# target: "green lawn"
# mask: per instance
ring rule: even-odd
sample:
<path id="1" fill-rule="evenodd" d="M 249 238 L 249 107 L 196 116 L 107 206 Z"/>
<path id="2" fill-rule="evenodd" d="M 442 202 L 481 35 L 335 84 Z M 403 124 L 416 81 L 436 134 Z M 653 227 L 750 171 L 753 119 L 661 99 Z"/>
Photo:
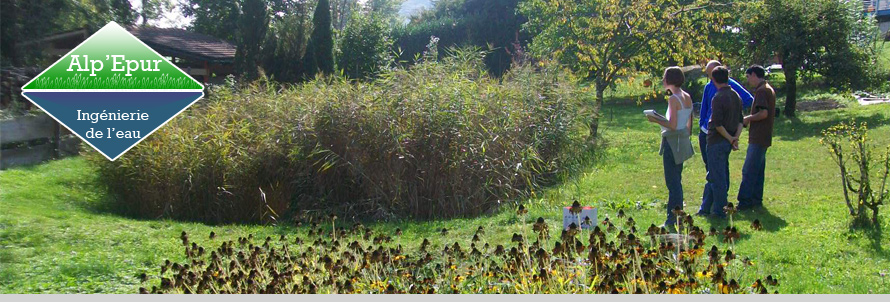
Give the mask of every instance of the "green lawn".
<path id="1" fill-rule="evenodd" d="M 106 292 L 133 293 L 142 285 L 137 276 L 141 273 L 155 274 L 164 259 L 183 260 L 179 233 L 184 230 L 203 240 L 212 229 L 224 239 L 234 239 L 252 232 L 260 237 L 307 232 L 306 228 L 237 225 L 217 226 L 162 220 L 136 220 L 116 215 L 105 207 L 103 190 L 96 184 L 90 167 L 82 158 L 70 158 L 41 165 L 0 171 L 0 293 L 29 293 L 40 292 L 83 293 Z M 778 290 L 784 293 L 890 293 L 890 236 L 879 232 L 850 229 L 835 165 L 818 141 L 821 130 L 840 121 L 852 119 L 866 120 L 874 129 L 871 136 L 883 145 L 890 143 L 890 105 L 863 107 L 851 105 L 848 109 L 802 113 L 797 120 L 778 120 L 775 144 L 768 153 L 768 163 L 765 210 L 737 215 L 736 222 L 743 234 L 736 246 L 736 253 L 754 259 L 759 274 L 775 274 L 782 280 Z M 607 105 L 603 119 L 606 145 L 598 162 L 571 180 L 537 193 L 526 203 L 530 205 L 529 221 L 543 215 L 557 230 L 563 207 L 576 195 L 583 203 L 601 206 L 601 215 L 613 216 L 621 206 L 645 228 L 651 223 L 661 224 L 667 195 L 659 156 L 657 127 L 644 122 L 641 110 L 653 108 L 663 110 L 665 105 L 642 105 Z M 499 213 L 478 218 L 423 222 L 364 223 L 369 227 L 390 232 L 399 226 L 405 232 L 400 241 L 414 249 L 421 238 L 430 237 L 439 248 L 445 240 L 469 239 L 479 225 L 485 226 L 488 234 L 497 234 L 491 244 L 503 243 L 522 227 L 509 207 Z M 687 163 L 683 181 L 686 192 L 686 212 L 694 212 L 699 204 L 705 176 L 702 161 L 697 157 Z M 737 192 L 744 152 L 734 152 L 731 157 L 732 178 L 730 196 Z M 890 208 L 884 206 L 881 218 L 884 232 L 890 231 Z M 764 222 L 764 231 L 754 231 L 748 226 L 755 217 Z M 701 226 L 713 225 L 722 230 L 725 221 L 700 221 Z M 443 226 L 452 231 L 448 237 L 436 235 Z M 635 209 L 638 201 L 643 209 Z"/>

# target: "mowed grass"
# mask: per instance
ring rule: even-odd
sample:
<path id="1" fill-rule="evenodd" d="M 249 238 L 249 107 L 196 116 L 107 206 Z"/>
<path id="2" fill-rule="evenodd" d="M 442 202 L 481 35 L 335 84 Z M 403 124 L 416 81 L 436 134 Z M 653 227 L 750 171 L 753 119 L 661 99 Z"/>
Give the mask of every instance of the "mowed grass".
<path id="1" fill-rule="evenodd" d="M 0 293 L 93 293 L 97 292 L 134 293 L 141 286 L 157 285 L 157 278 L 143 284 L 136 277 L 141 273 L 156 274 L 163 260 L 184 261 L 179 235 L 182 230 L 191 233 L 194 241 L 206 242 L 209 231 L 215 231 L 222 241 L 252 234 L 260 238 L 282 234 L 305 236 L 309 229 L 288 226 L 231 225 L 214 226 L 165 220 L 136 220 L 119 216 L 105 206 L 107 197 L 93 176 L 92 168 L 81 158 L 69 158 L 40 165 L 0 171 Z M 890 293 L 890 234 L 890 207 L 883 207 L 882 232 L 850 228 L 836 169 L 825 148 L 818 143 L 819 131 L 838 122 L 854 119 L 868 121 L 872 129 L 871 135 L 882 147 L 890 143 L 890 105 L 863 107 L 850 105 L 847 109 L 803 113 L 795 120 L 782 118 L 776 122 L 775 146 L 769 149 L 765 209 L 737 215 L 735 221 L 743 235 L 735 247 L 737 255 L 753 258 L 758 275 L 772 274 L 779 277 L 781 285 L 777 289 L 783 293 Z M 518 221 L 512 206 L 506 206 L 498 213 L 477 218 L 427 221 L 363 222 L 366 226 L 386 234 L 400 227 L 405 233 L 398 240 L 408 248 L 415 249 L 423 238 L 430 238 L 435 251 L 457 240 L 467 247 L 477 227 L 484 226 L 492 244 L 509 244 L 510 234 L 529 228 L 534 218 L 542 215 L 557 230 L 561 225 L 561 207 L 570 204 L 572 198 L 600 207 L 600 217 L 615 217 L 618 208 L 623 208 L 642 228 L 663 223 L 665 200 L 667 196 L 658 149 L 658 127 L 645 122 L 641 113 L 645 109 L 664 110 L 664 104 L 646 104 L 642 105 L 607 105 L 603 119 L 605 144 L 597 162 L 567 181 L 539 192 L 525 202 L 531 209 L 525 221 Z M 696 157 L 686 163 L 683 180 L 687 212 L 695 212 L 706 177 L 700 158 Z M 745 152 L 734 152 L 731 156 L 731 198 L 737 191 Z M 728 222 L 698 219 L 697 225 L 721 228 Z M 764 231 L 753 231 L 749 225 L 754 218 L 764 222 Z M 351 226 L 351 218 L 341 218 L 336 225 Z M 441 236 L 439 229 L 449 228 L 449 235 Z M 709 238 L 707 244 L 716 244 L 715 238 Z"/>

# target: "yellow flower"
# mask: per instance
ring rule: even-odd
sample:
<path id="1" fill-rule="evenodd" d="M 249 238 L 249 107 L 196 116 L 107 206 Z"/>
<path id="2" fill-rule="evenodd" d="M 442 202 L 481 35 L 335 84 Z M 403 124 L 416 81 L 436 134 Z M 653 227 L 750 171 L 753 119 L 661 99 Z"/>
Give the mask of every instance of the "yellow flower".
<path id="1" fill-rule="evenodd" d="M 673 289 L 669 289 L 668 292 L 670 294 L 685 294 L 685 292 L 680 288 L 671 288 Z"/>
<path id="2" fill-rule="evenodd" d="M 711 278 L 713 275 L 713 273 L 709 271 L 706 271 L 702 272 L 697 272 L 696 275 L 697 278 Z"/>

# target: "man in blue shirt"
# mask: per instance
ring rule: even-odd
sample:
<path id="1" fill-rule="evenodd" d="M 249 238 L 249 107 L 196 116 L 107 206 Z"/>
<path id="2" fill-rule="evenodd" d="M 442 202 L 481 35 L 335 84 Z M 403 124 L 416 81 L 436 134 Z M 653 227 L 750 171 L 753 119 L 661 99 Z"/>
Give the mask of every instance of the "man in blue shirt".
<path id="1" fill-rule="evenodd" d="M 705 71 L 710 81 L 705 87 L 704 90 L 701 104 L 699 125 L 700 127 L 699 142 L 702 159 L 705 164 L 706 172 L 708 169 L 708 165 L 706 156 L 708 127 L 708 122 L 711 116 L 711 102 L 718 90 L 714 83 L 712 72 L 715 68 L 722 65 L 719 61 L 713 60 L 707 63 Z M 743 107 L 747 109 L 753 104 L 753 97 L 745 88 L 732 78 L 729 78 L 729 85 L 741 98 Z"/>
<path id="2" fill-rule="evenodd" d="M 712 110 L 712 101 L 719 89 L 715 84 L 712 73 L 715 68 L 723 65 L 718 61 L 712 60 L 707 63 L 705 71 L 710 81 L 704 88 L 700 111 L 700 118 L 699 122 L 700 130 L 699 137 L 700 153 L 705 164 L 706 172 L 710 172 L 707 156 L 707 148 L 708 124 L 711 117 Z M 732 78 L 728 78 L 728 84 L 730 88 L 738 94 L 742 102 L 743 110 L 747 110 L 753 104 L 753 97 L 745 88 Z M 702 197 L 703 205 L 709 204 L 712 199 L 711 190 L 706 189 Z M 725 181 L 728 188 L 728 174 Z M 700 212 L 700 214 L 705 216 L 706 212 Z"/>

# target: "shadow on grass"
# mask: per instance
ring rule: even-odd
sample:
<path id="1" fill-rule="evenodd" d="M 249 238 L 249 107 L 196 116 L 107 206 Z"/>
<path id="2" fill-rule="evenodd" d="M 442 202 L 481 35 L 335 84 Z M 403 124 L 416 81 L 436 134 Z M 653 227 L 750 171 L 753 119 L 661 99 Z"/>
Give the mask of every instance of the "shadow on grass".
<path id="1" fill-rule="evenodd" d="M 776 232 L 788 226 L 787 222 L 783 219 L 770 212 L 768 208 L 763 207 L 753 210 L 741 211 L 733 215 L 733 225 L 739 228 L 743 226 L 750 226 L 755 219 L 760 221 L 762 226 L 761 232 Z M 712 216 L 708 216 L 705 220 L 721 234 L 724 228 L 730 225 L 729 218 L 716 218 Z M 747 240 L 751 237 L 750 231 L 740 231 L 741 233 L 737 242 Z M 722 241 L 723 235 L 717 235 Z"/>
<path id="2" fill-rule="evenodd" d="M 822 131 L 841 122 L 852 121 L 853 117 L 846 112 L 839 110 L 830 110 L 826 111 L 809 113 L 810 114 L 828 114 L 828 119 L 824 119 L 818 122 L 807 122 L 803 121 L 798 117 L 786 118 L 788 117 L 781 117 L 776 120 L 774 137 L 780 140 L 789 141 L 796 141 L 805 138 L 821 136 Z M 867 116 L 861 116 L 854 118 L 858 122 L 867 122 L 870 129 L 879 127 L 890 123 L 890 116 L 879 113 L 875 113 Z"/>
<path id="3" fill-rule="evenodd" d="M 869 245 L 872 251 L 879 256 L 885 259 L 890 259 L 890 250 L 886 249 L 882 244 L 884 238 L 883 229 L 881 224 L 875 225 L 867 224 L 869 225 L 862 225 L 854 222 L 850 224 L 849 231 L 852 236 L 861 235 L 869 240 Z"/>
<path id="4" fill-rule="evenodd" d="M 734 219 L 738 223 L 744 222 L 749 224 L 755 220 L 760 220 L 762 227 L 762 231 L 772 232 L 776 232 L 784 228 L 788 225 L 786 221 L 780 217 L 770 212 L 768 208 L 763 207 L 752 210 L 741 211 L 735 215 Z"/>

